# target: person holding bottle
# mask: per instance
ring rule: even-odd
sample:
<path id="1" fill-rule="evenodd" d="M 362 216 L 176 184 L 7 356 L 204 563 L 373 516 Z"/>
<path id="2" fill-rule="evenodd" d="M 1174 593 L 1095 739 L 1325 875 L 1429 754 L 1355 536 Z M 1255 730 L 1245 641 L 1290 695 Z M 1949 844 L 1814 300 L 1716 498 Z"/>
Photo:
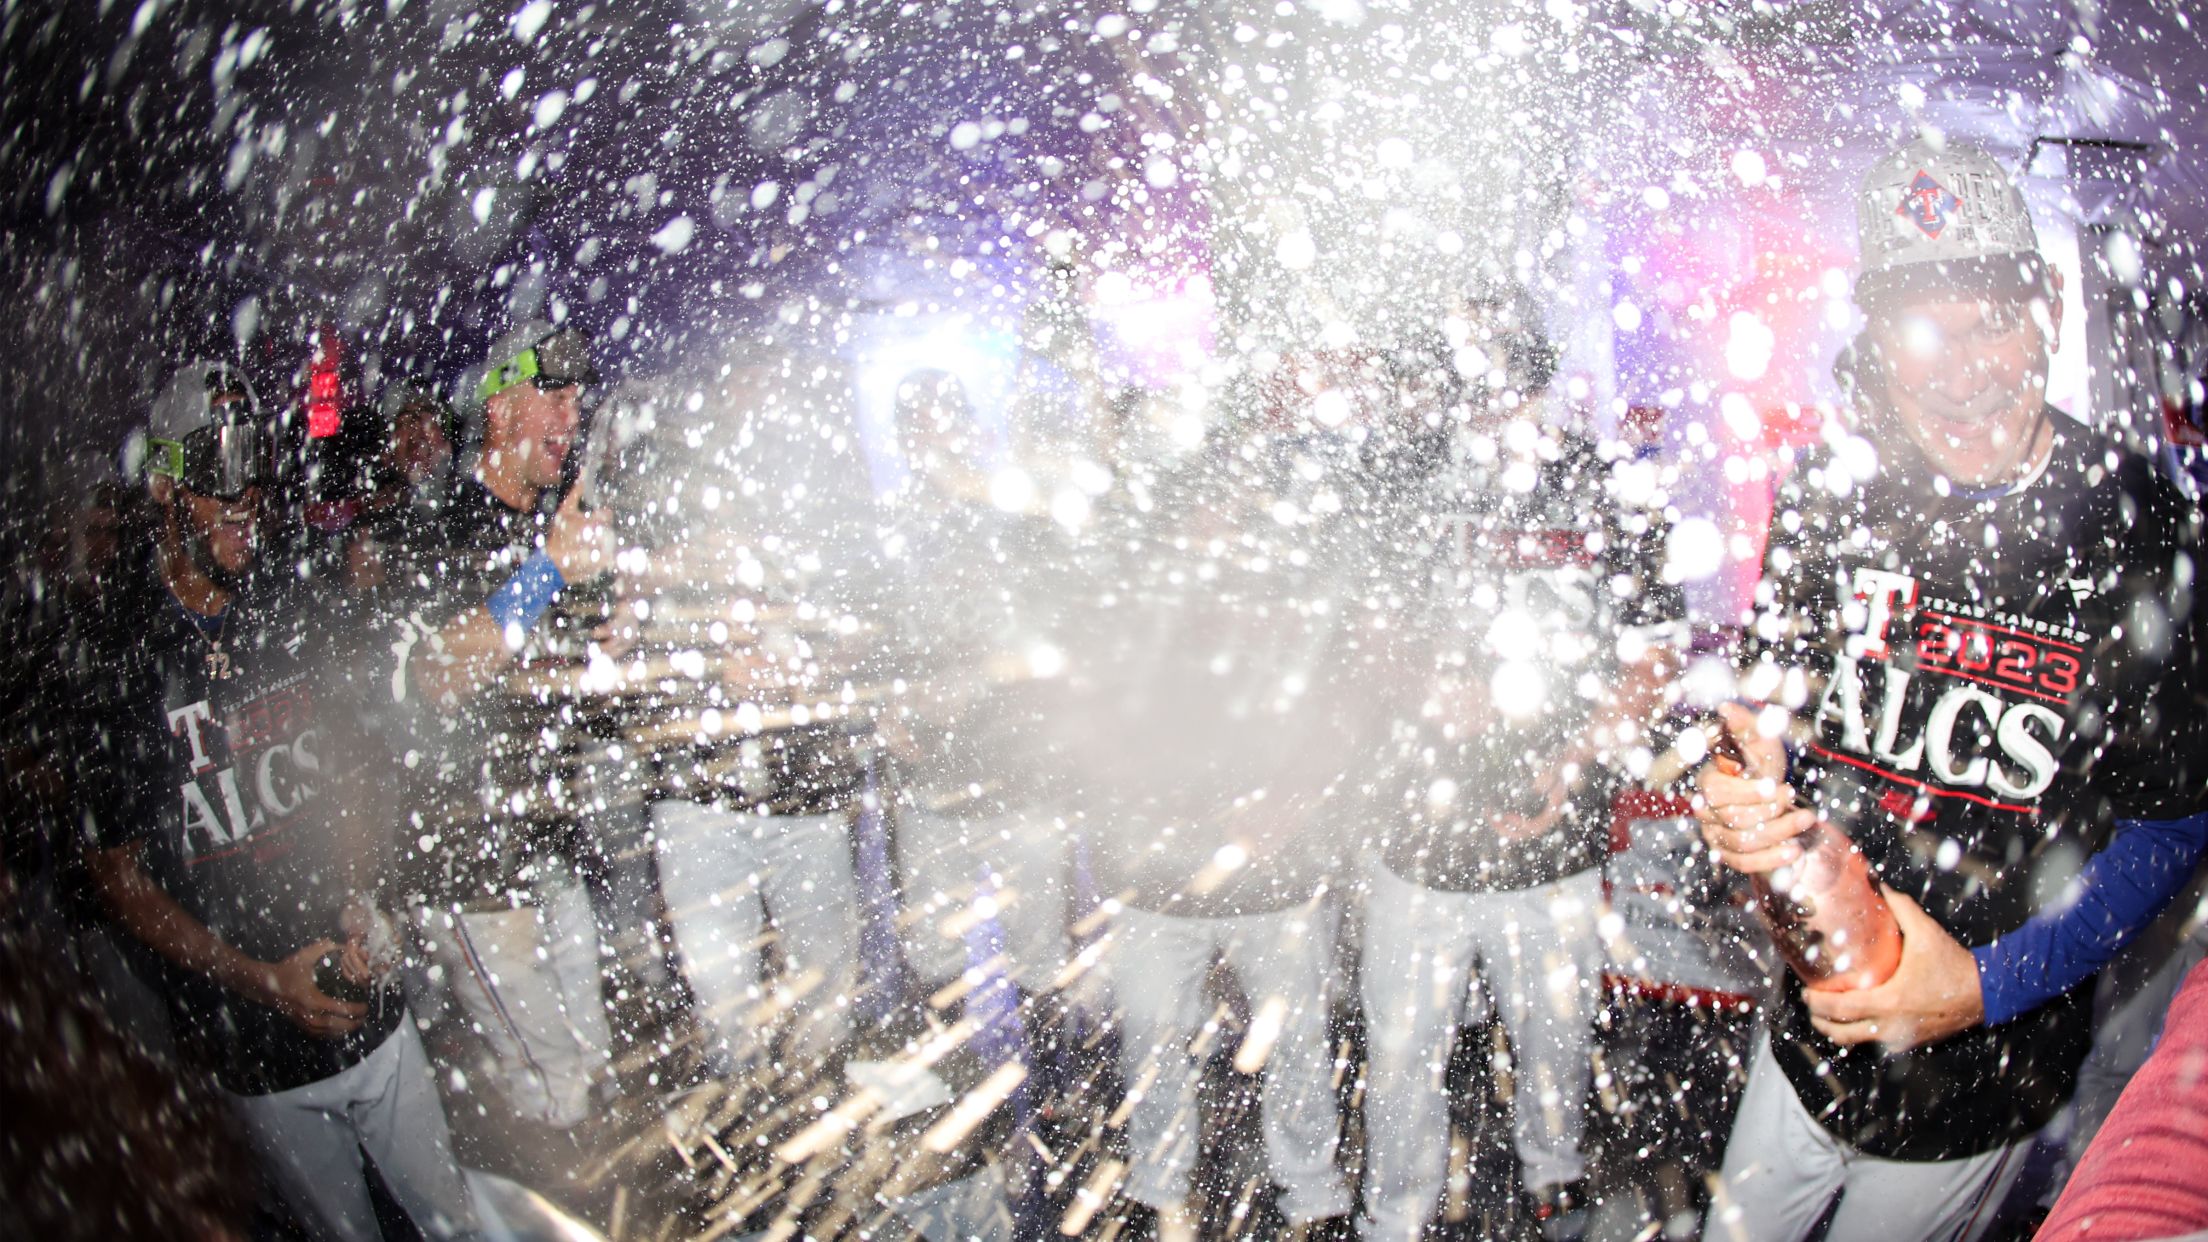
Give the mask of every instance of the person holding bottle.
<path id="1" fill-rule="evenodd" d="M 1753 875 L 1797 868 L 1820 839 L 1838 832 L 1861 854 L 1902 936 L 1899 963 L 1884 981 L 1862 987 L 1812 986 L 1790 973 L 1766 1016 L 1712 1209 L 1712 1237 L 1805 1238 L 1828 1213 L 1830 1239 L 1977 1237 L 1989 1226 L 2034 1134 L 2065 1102 L 2091 1039 L 2091 978 L 2184 884 L 2208 839 L 2202 796 L 2201 684 L 2192 597 L 2201 517 L 2151 465 L 2049 407 L 2044 390 L 2061 323 L 2060 276 L 2044 262 L 2021 190 L 1993 157 L 1962 145 L 1920 139 L 1876 163 L 1857 198 L 1863 264 L 1854 292 L 1866 326 L 1836 368 L 1851 391 L 1853 419 L 1799 458 L 1778 492 L 1743 656 L 1743 705 L 1724 708 L 1740 762 L 1704 769 L 1697 803 L 1706 841 L 1723 863 Z"/>
<path id="2" fill-rule="evenodd" d="M 393 969 L 398 949 L 384 889 L 389 826 L 359 812 L 358 744 L 347 728 L 350 688 L 322 645 L 328 628 L 285 563 L 265 564 L 263 490 L 272 481 L 270 425 L 241 369 L 222 361 L 180 366 L 163 390 L 137 443 L 150 496 L 159 513 L 153 556 L 76 679 L 90 707 L 78 757 L 88 876 L 130 962 L 166 999 L 181 1054 L 212 1076 L 288 1211 L 319 1239 L 381 1238 L 366 1167 L 370 1164 L 413 1225 L 431 1238 L 474 1236 L 478 1228 L 425 1051 Z"/>

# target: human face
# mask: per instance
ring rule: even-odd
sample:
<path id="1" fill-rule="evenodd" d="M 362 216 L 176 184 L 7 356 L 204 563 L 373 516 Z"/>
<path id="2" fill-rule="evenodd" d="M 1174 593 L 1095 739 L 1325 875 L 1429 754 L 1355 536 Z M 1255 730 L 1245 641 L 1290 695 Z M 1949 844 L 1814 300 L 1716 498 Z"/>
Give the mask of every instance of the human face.
<path id="1" fill-rule="evenodd" d="M 2060 301 L 1980 300 L 1954 295 L 1926 295 L 1873 312 L 1868 330 L 1884 370 L 1884 406 L 1901 432 L 1907 435 L 1941 474 L 1964 486 L 1986 486 L 2014 480 L 2026 472 L 2045 445 L 2041 432 L 2048 353 L 2054 344 Z"/>
<path id="2" fill-rule="evenodd" d="M 451 457 L 451 445 L 440 425 L 436 411 L 422 406 L 409 406 L 401 411 L 394 423 L 389 455 L 392 463 L 410 485 L 417 485 L 443 472 Z"/>
<path id="3" fill-rule="evenodd" d="M 502 469 L 515 470 L 525 482 L 541 491 L 560 485 L 565 461 L 573 445 L 579 421 L 580 385 L 569 385 L 549 390 L 538 387 L 534 381 L 524 381 L 493 396 L 488 406 L 489 451 L 499 457 Z"/>
<path id="4" fill-rule="evenodd" d="M 257 554 L 258 526 L 261 508 L 261 491 L 257 485 L 247 488 L 240 496 L 227 500 L 180 489 L 179 495 L 191 547 L 201 569 L 215 582 L 229 584 L 241 578 L 251 567 Z"/>

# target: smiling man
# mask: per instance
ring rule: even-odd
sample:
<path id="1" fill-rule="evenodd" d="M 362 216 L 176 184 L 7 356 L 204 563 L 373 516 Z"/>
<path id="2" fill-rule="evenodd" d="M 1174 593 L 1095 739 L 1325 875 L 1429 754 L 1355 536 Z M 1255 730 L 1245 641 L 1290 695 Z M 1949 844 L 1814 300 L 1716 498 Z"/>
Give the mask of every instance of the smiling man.
<path id="1" fill-rule="evenodd" d="M 1867 325 L 1842 365 L 1854 395 L 1853 445 L 1806 453 L 1778 493 L 1747 646 L 1744 690 L 1765 707 L 1727 709 L 1749 759 L 1744 776 L 1703 775 L 1703 834 L 1728 865 L 1768 873 L 1799 856 L 1793 837 L 1820 820 L 1851 837 L 1882 882 L 1905 939 L 1900 967 L 1886 982 L 1858 991 L 1808 991 L 1792 976 L 1770 1007 L 1713 1210 L 1713 1237 L 1802 1238 L 1830 1211 L 1830 1239 L 1969 1238 L 1987 1228 L 2034 1132 L 2064 1104 L 2091 1039 L 2091 978 L 2175 894 L 2208 842 L 2194 605 L 2200 515 L 2144 459 L 2049 409 L 2043 389 L 2061 326 L 2058 276 L 2043 262 L 2023 197 L 1998 163 L 1979 150 L 1917 142 L 1872 168 L 1858 198 L 1863 267 L 1855 292 Z"/>
<path id="2" fill-rule="evenodd" d="M 320 657 L 324 623 L 303 605 L 293 574 L 255 572 L 272 440 L 244 375 L 224 363 L 180 367 L 157 401 L 145 435 L 145 476 L 160 518 L 150 580 L 127 618 L 118 614 L 104 651 L 77 670 L 99 726 L 84 742 L 83 815 L 91 837 L 87 869 L 108 914 L 138 949 L 133 962 L 169 999 L 181 1049 L 215 1074 L 284 1201 L 316 1238 L 381 1238 L 363 1164 L 367 1158 L 415 1225 L 434 1238 L 471 1234 L 475 1227 L 427 1060 L 397 983 L 390 926 L 378 908 L 378 829 L 346 814 L 330 786 L 351 776 L 342 682 Z"/>
<path id="3" fill-rule="evenodd" d="M 412 849 L 409 871 L 424 941 L 471 1022 L 485 1037 L 490 1080 L 522 1119 L 566 1131 L 592 1114 L 594 1089 L 607 1087 L 611 1037 L 602 995 L 600 942 L 580 869 L 591 853 L 574 805 L 550 793 L 537 765 L 557 756 L 562 725 L 556 703 L 535 714 L 500 692 L 500 680 L 522 663 L 579 655 L 611 632 L 570 587 L 604 575 L 612 564 L 603 517 L 583 507 L 580 486 L 562 494 L 568 457 L 577 446 L 581 394 L 596 378 L 585 334 L 538 320 L 520 324 L 492 343 L 471 396 L 483 441 L 436 521 L 417 528 L 403 577 L 421 594 L 395 634 L 391 693 L 415 724 L 393 778 L 413 785 L 413 813 L 399 835 Z"/>

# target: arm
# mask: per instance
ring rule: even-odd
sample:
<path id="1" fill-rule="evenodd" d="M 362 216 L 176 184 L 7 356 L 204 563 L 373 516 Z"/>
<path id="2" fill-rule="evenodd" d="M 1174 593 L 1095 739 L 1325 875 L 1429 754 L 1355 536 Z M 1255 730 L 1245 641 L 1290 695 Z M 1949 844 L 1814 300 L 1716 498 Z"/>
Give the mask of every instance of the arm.
<path id="1" fill-rule="evenodd" d="M 1652 732 L 1669 710 L 1669 689 L 1683 666 L 1677 650 L 1671 643 L 1671 633 L 1645 633 L 1635 630 L 1620 639 L 1620 660 L 1612 693 L 1606 696 L 1591 717 L 1584 741 L 1580 745 L 1592 758 L 1616 763 L 1632 746 L 1646 746 Z"/>
<path id="2" fill-rule="evenodd" d="M 326 940 L 310 944 L 279 963 L 262 963 L 231 946 L 187 911 L 143 869 L 143 841 L 92 851 L 87 861 L 95 887 L 113 916 L 131 935 L 175 965 L 208 978 L 233 993 L 276 1010 L 311 1034 L 331 1039 L 358 1029 L 366 1009 L 330 998 L 314 985 L 316 963 L 338 947 Z"/>
<path id="3" fill-rule="evenodd" d="M 2015 931 L 1973 951 L 1988 1025 L 2003 1023 L 2060 996 L 2095 974 L 2152 922 L 2191 875 L 2208 844 L 2208 811 L 2176 820 L 2118 820 L 2115 837 L 2086 863 L 2080 874 L 2078 898 L 2067 907 L 2037 915 Z"/>
<path id="4" fill-rule="evenodd" d="M 399 649 L 399 682 L 394 688 L 399 698 L 405 698 L 410 683 L 432 702 L 470 699 L 513 663 L 526 636 L 568 582 L 600 571 L 608 531 L 602 516 L 583 507 L 580 487 L 571 490 L 553 517 L 542 548 L 526 560 L 487 599 L 438 626 L 411 623 Z"/>
<path id="5" fill-rule="evenodd" d="M 2071 906 L 2035 917 L 2018 930 L 1974 951 L 1965 948 L 1910 900 L 1888 888 L 1885 895 L 1903 931 L 1903 961 L 1892 978 L 1874 987 L 1853 992 L 1811 992 L 1804 995 L 1816 1029 L 1843 1045 L 1872 1041 L 1903 1049 L 1977 1026 L 2005 1022 L 2058 996 L 2092 976 L 2158 914 L 2190 874 L 2208 837 L 2208 812 L 2181 819 L 2119 821 L 2118 836 L 2080 871 L 2080 896 Z"/>
<path id="6" fill-rule="evenodd" d="M 502 627 L 492 616 L 487 605 L 478 605 L 436 628 L 416 625 L 399 651 L 402 677 L 401 698 L 408 684 L 433 702 L 470 699 L 513 661 L 518 645 L 509 645 Z M 527 618 L 533 624 L 536 614 Z"/>
<path id="7" fill-rule="evenodd" d="M 2168 1010 L 2159 1045 L 2128 1086 L 2077 1167 L 2037 1237 L 2046 1240 L 2159 1238 L 2190 1234 L 2208 1225 L 2208 1131 L 2199 1124 L 2208 1107 L 2208 1007 L 2208 963 L 2194 967 Z"/>
<path id="8" fill-rule="evenodd" d="M 1494 828 L 1506 840 L 1525 840 L 1548 832 L 1562 815 L 1580 778 L 1589 767 L 1600 764 L 1631 775 L 1625 757 L 1633 746 L 1644 745 L 1666 709 L 1666 691 L 1678 666 L 1670 646 L 1635 646 L 1630 653 L 1634 658 L 1622 658 L 1614 673 L 1615 685 L 1590 715 L 1580 734 L 1565 745 L 1539 779 L 1542 809 L 1531 816 L 1506 812 L 1493 817 Z"/>

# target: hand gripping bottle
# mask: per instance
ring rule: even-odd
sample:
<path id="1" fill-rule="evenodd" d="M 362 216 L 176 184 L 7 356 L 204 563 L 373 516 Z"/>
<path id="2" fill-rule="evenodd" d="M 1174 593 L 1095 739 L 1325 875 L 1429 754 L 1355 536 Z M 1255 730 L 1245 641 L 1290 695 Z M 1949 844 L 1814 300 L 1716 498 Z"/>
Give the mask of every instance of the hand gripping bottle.
<path id="1" fill-rule="evenodd" d="M 1808 989 L 1824 991 L 1854 990 L 1879 985 L 1892 975 L 1901 960 L 1902 936 L 1897 920 L 1872 878 L 1866 861 L 1845 834 L 1822 819 L 1793 840 L 1803 852 L 1796 861 L 1773 871 L 1750 876 L 1757 907 L 1783 959 Z M 1710 755 L 1721 771 L 1737 776 L 1746 772 L 1746 754 L 1723 720 L 1712 720 Z"/>

